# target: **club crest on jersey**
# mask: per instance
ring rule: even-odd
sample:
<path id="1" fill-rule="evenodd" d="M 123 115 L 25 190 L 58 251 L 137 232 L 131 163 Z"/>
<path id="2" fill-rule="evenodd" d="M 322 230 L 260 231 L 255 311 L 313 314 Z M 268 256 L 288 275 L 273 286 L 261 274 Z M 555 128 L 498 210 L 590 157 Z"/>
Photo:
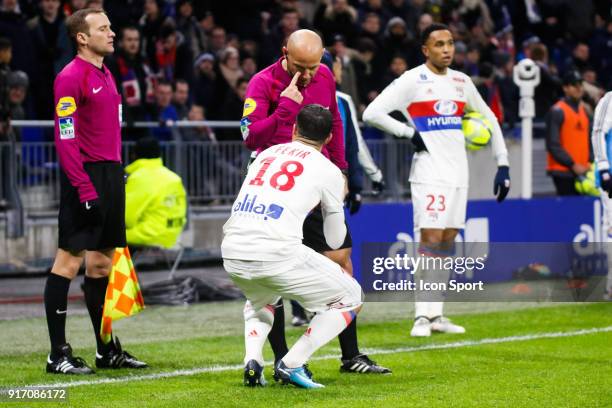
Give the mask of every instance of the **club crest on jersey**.
<path id="1" fill-rule="evenodd" d="M 418 77 L 417 83 L 430 83 L 434 81 L 432 79 L 431 81 L 425 73 L 421 73 L 420 75 L 419 73 L 419 79 Z"/>
<path id="2" fill-rule="evenodd" d="M 434 108 L 435 112 L 441 115 L 447 116 L 452 115 L 453 115 L 457 112 L 458 108 L 457 104 L 454 101 L 450 100 L 439 100 L 439 101 L 435 103 Z"/>
<path id="3" fill-rule="evenodd" d="M 243 199 L 238 199 L 235 203 L 232 212 L 240 215 L 251 216 L 256 218 L 263 217 L 264 220 L 273 219 L 279 219 L 285 209 L 282 206 L 275 204 L 266 205 L 262 203 L 257 203 L 257 195 L 251 197 L 247 193 Z"/>
<path id="4" fill-rule="evenodd" d="M 70 115 L 75 112 L 77 108 L 76 103 L 74 98 L 70 96 L 66 97 L 61 97 L 58 102 L 56 106 L 56 112 L 58 117 L 65 117 Z"/>

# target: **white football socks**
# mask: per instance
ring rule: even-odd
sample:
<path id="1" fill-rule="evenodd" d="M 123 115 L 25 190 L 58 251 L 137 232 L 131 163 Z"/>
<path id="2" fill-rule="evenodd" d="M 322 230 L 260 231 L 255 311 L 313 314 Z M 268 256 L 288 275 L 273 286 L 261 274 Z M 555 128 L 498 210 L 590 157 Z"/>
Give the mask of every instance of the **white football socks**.
<path id="1" fill-rule="evenodd" d="M 290 368 L 296 368 L 302 366 L 317 350 L 330 341 L 343 331 L 350 323 L 355 316 L 354 312 L 343 312 L 332 309 L 321 313 L 317 313 L 312 320 L 307 330 L 282 359 L 285 365 Z"/>
<path id="2" fill-rule="evenodd" d="M 244 308 L 245 330 L 245 353 L 244 364 L 253 359 L 257 361 L 262 366 L 264 365 L 263 352 L 263 348 L 268 335 L 271 330 L 274 319 L 274 306 L 269 305 L 257 311 L 255 311 L 249 301 L 247 301 Z"/>

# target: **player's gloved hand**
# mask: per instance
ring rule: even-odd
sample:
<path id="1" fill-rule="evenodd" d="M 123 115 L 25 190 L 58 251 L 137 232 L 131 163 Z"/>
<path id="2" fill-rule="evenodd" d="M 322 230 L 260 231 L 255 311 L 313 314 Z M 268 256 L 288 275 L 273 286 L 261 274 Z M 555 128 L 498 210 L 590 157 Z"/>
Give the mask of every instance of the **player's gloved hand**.
<path id="1" fill-rule="evenodd" d="M 92 200 L 86 201 L 81 203 L 81 208 L 87 225 L 93 226 L 98 225 L 102 223 L 102 213 L 100 208 L 98 199 L 94 199 L 96 200 Z"/>
<path id="2" fill-rule="evenodd" d="M 372 182 L 373 195 L 376 196 L 380 195 L 385 188 L 386 186 L 384 179 L 382 179 L 378 182 Z"/>
<path id="3" fill-rule="evenodd" d="M 612 199 L 612 176 L 609 169 L 605 170 L 601 170 L 599 171 L 600 183 L 601 188 L 608 193 L 608 197 Z"/>
<path id="4" fill-rule="evenodd" d="M 415 129 L 413 136 L 412 135 L 411 140 L 416 152 L 428 151 L 426 146 L 419 132 Z"/>
<path id="5" fill-rule="evenodd" d="M 362 198 L 360 194 L 358 193 L 353 192 L 349 192 L 345 200 L 345 206 L 349 211 L 350 215 L 353 215 L 358 212 L 361 206 L 362 202 Z"/>
<path id="6" fill-rule="evenodd" d="M 495 177 L 494 184 L 494 193 L 497 197 L 497 202 L 502 202 L 506 197 L 509 192 L 510 188 L 510 183 L 509 166 L 499 166 Z"/>

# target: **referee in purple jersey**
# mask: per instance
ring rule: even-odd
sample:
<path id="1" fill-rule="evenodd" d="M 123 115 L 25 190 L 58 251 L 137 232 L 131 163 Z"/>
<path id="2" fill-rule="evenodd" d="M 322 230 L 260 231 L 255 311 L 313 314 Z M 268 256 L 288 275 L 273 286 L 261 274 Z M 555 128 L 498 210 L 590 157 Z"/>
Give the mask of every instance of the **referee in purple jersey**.
<path id="1" fill-rule="evenodd" d="M 97 344 L 96 363 L 97 368 L 143 368 L 148 366 L 123 350 L 117 338 L 106 345 L 101 341 L 100 332 L 104 300 L 115 247 L 126 247 L 125 214 L 125 191 L 124 174 L 121 164 L 121 98 L 117 91 L 114 78 L 102 61 L 105 56 L 113 53 L 114 33 L 111 29 L 109 19 L 102 9 L 87 8 L 77 11 L 66 20 L 67 27 L 77 46 L 77 55 L 56 77 L 54 85 L 55 121 L 55 143 L 61 169 L 60 178 L 59 242 L 56 257 L 45 287 L 44 300 L 51 347 L 47 361 L 46 372 L 62 374 L 90 374 L 95 373 L 83 359 L 73 356 L 71 346 L 66 342 L 65 327 L 69 286 L 84 261 L 86 268 L 84 283 L 85 300 L 92 322 Z"/>

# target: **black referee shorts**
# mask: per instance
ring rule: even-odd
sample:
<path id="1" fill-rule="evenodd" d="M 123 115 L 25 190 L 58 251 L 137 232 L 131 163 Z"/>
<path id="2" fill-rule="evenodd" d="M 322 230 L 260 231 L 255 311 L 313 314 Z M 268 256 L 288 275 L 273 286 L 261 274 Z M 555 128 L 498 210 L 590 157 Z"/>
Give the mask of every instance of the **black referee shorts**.
<path id="1" fill-rule="evenodd" d="M 329 247 L 325 239 L 323 228 L 323 219 L 321 207 L 317 206 L 305 219 L 303 226 L 303 244 L 308 247 L 319 253 L 327 251 L 332 251 L 333 249 Z M 345 240 L 340 249 L 352 248 L 352 239 L 347 225 L 346 224 L 347 230 Z"/>
<path id="2" fill-rule="evenodd" d="M 125 209 L 125 185 L 124 172 L 120 163 L 114 162 L 95 162 L 84 164 L 84 169 L 89 176 L 98 194 L 98 200 L 102 217 L 101 225 L 90 226 L 86 221 L 76 188 L 72 186 L 64 172 L 60 170 L 60 206 L 58 223 L 59 229 L 59 248 L 69 251 L 100 250 L 126 246 Z"/>

